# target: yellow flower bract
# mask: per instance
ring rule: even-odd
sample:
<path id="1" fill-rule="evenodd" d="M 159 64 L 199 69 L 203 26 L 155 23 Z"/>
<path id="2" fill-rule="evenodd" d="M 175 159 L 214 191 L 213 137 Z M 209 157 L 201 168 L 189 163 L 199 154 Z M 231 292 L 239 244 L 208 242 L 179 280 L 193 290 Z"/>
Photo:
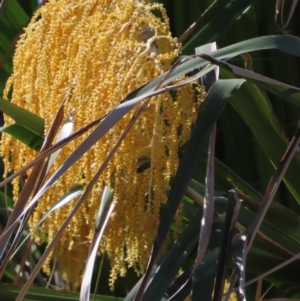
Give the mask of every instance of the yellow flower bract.
<path id="1" fill-rule="evenodd" d="M 76 82 L 70 99 L 66 102 L 65 114 L 66 118 L 74 111 L 74 128 L 77 129 L 106 114 L 115 107 L 130 92 L 168 70 L 180 51 L 180 45 L 171 35 L 165 10 L 161 5 L 133 0 L 94 0 L 87 1 L 51 0 L 37 11 L 18 43 L 14 59 L 13 73 L 7 83 L 4 95 L 7 99 L 12 88 L 11 101 L 45 119 L 45 132 L 46 134 L 62 100 L 68 93 L 72 84 Z M 57 261 L 60 272 L 68 281 L 75 282 L 79 280 L 82 273 L 102 193 L 105 186 L 114 186 L 114 199 L 116 207 L 105 233 L 105 237 L 101 249 L 108 252 L 112 267 L 111 276 L 112 281 L 128 266 L 133 266 L 139 273 L 145 268 L 158 225 L 161 205 L 165 203 L 172 178 L 175 174 L 179 163 L 178 155 L 179 149 L 187 140 L 204 94 L 202 88 L 194 84 L 182 88 L 171 94 L 167 93 L 151 99 L 147 107 L 132 128 L 95 186 L 91 194 L 75 216 L 65 232 L 59 245 L 51 256 Z M 31 225 L 35 224 L 50 207 L 56 201 L 71 188 L 77 185 L 87 185 L 128 123 L 134 112 L 130 112 L 75 164 L 56 183 L 39 202 L 30 221 Z M 5 159 L 6 173 L 20 168 L 37 156 L 35 152 L 7 135 L 3 135 L 2 154 Z M 53 213 L 43 224 L 42 228 L 50 242 L 75 203 L 71 203 Z M 63 148 L 51 169 L 49 175 L 53 173 L 85 138 L 87 134 Z M 14 180 L 14 197 L 19 195 L 19 180 Z M 8 117 L 4 117 L 7 125 L 14 122 Z M 43 268 L 49 272 L 49 260 Z"/>

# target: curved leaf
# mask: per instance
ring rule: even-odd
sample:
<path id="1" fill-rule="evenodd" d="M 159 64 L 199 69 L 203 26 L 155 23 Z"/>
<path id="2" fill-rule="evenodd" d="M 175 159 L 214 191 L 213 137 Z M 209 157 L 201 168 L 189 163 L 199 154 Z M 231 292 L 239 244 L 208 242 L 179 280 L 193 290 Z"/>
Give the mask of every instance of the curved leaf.
<path id="1" fill-rule="evenodd" d="M 163 242 L 171 225 L 173 219 L 190 180 L 196 168 L 204 148 L 207 142 L 213 126 L 219 117 L 225 105 L 227 100 L 244 82 L 239 80 L 227 81 L 219 80 L 211 88 L 203 104 L 201 105 L 198 118 L 195 124 L 190 138 L 187 144 L 171 188 L 166 206 L 161 216 L 161 220 L 154 243 L 145 278 L 144 279 L 140 290 L 137 294 L 137 300 L 141 297 L 145 285 L 147 281 L 147 272 L 148 276 L 151 270 Z"/>

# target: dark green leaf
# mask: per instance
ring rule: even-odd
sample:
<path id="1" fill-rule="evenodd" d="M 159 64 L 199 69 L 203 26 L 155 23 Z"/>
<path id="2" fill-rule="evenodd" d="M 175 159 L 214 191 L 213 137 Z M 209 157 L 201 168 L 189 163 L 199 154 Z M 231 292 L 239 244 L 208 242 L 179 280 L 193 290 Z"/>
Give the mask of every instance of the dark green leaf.
<path id="1" fill-rule="evenodd" d="M 4 113 L 9 116 L 16 121 L 19 125 L 24 127 L 37 134 L 40 136 L 44 136 L 44 120 L 40 117 L 24 109 L 19 107 L 11 102 L 7 101 L 0 97 L 0 110 Z"/>
<path id="2" fill-rule="evenodd" d="M 31 148 L 38 152 L 42 146 L 44 140 L 43 136 L 39 135 L 38 134 L 31 131 L 27 128 L 15 123 L 16 124 L 8 125 L 10 126 L 0 128 L 0 131 L 4 132 L 12 136 Z"/>
<path id="3" fill-rule="evenodd" d="M 217 261 L 219 253 L 219 249 L 217 249 L 205 255 L 203 261 L 199 266 L 195 272 L 193 276 L 192 301 L 205 301 L 210 300 L 213 294 L 213 290 L 217 265 Z"/>
<path id="4" fill-rule="evenodd" d="M 241 86 L 244 81 L 225 81 L 219 80 L 211 88 L 205 100 L 200 109 L 198 118 L 195 124 L 190 138 L 187 144 L 171 188 L 166 206 L 161 216 L 161 220 L 153 247 L 150 262 L 148 266 L 148 274 L 150 271 L 158 254 L 164 239 L 171 225 L 173 219 L 186 189 L 199 161 L 203 150 L 207 142 L 213 126 L 222 112 L 228 98 Z M 144 285 L 147 280 L 145 276 Z"/>
<path id="5" fill-rule="evenodd" d="M 194 48 L 200 45 L 211 42 L 216 41 L 246 12 L 255 1 L 256 0 L 243 0 L 239 1 L 230 1 L 226 6 L 220 13 L 220 14 L 213 19 L 200 29 L 188 43 L 184 46 L 183 51 L 184 54 L 189 54 L 194 53 Z"/>

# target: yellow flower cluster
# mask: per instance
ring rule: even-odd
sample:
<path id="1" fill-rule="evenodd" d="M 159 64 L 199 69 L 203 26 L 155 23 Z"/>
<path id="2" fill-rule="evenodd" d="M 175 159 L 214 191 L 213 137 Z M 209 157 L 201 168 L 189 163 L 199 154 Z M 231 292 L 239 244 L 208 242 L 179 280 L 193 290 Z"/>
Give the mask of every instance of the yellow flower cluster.
<path id="1" fill-rule="evenodd" d="M 229 301 L 237 301 L 238 299 L 236 292 L 233 292 L 230 294 Z M 225 281 L 224 290 L 224 294 L 227 293 L 228 290 L 230 286 L 230 282 L 226 279 Z M 225 297 L 222 299 L 225 300 Z"/>
<path id="2" fill-rule="evenodd" d="M 76 82 L 72 95 L 66 104 L 65 114 L 66 118 L 74 111 L 74 128 L 78 129 L 112 110 L 130 92 L 168 70 L 180 51 L 180 44 L 171 36 L 165 9 L 160 5 L 134 0 L 51 0 L 37 11 L 18 43 L 13 62 L 14 66 L 13 73 L 6 86 L 4 97 L 10 98 L 13 103 L 40 116 L 45 119 L 45 132 L 46 134 L 61 102 L 70 90 L 71 85 Z M 200 104 L 204 96 L 203 89 L 194 83 L 179 89 L 173 93 L 167 93 L 151 99 L 149 104 L 132 128 L 95 186 L 87 202 L 83 204 L 65 232 L 59 246 L 51 256 L 57 261 L 59 270 L 68 281 L 75 282 L 80 279 L 102 193 L 105 186 L 114 185 L 114 199 L 116 206 L 108 226 L 102 248 L 108 253 L 112 266 L 111 277 L 112 281 L 130 265 L 140 272 L 145 268 L 158 225 L 161 205 L 165 203 L 172 178 L 175 174 L 179 163 L 178 154 L 180 148 L 187 141 Z M 132 117 L 134 112 L 130 112 L 75 164 L 44 196 L 38 203 L 30 222 L 34 225 L 58 198 L 76 185 L 87 185 Z M 2 152 L 5 161 L 6 173 L 20 168 L 37 156 L 35 152 L 7 135 L 3 135 Z M 51 240 L 72 208 L 72 203 L 53 213 L 43 224 L 42 230 Z M 63 148 L 49 172 L 50 176 L 83 140 L 87 134 Z M 19 193 L 19 183 L 17 179 L 14 183 L 14 193 L 16 199 Z M 9 117 L 4 117 L 7 125 L 14 122 Z M 49 272 L 49 260 L 44 269 Z"/>

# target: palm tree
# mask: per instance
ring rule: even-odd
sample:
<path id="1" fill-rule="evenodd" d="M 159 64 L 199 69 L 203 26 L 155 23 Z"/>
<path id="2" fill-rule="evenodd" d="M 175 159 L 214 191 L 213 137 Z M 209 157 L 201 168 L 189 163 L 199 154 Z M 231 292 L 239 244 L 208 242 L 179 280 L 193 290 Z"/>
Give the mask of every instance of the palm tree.
<path id="1" fill-rule="evenodd" d="M 299 39 L 291 35 L 298 35 L 296 23 L 284 24 L 288 16 L 298 12 L 293 10 L 297 1 L 293 1 L 290 12 L 288 5 L 277 3 L 277 9 L 283 12 L 283 21 L 274 19 L 275 4 L 246 0 L 237 2 L 217 0 L 187 3 L 163 1 L 170 19 L 171 31 L 183 43 L 182 54 L 191 57 L 177 61 L 171 69 L 166 65 L 168 77 L 161 75 L 156 79 L 146 77 L 144 83 L 151 81 L 138 89 L 92 120 L 81 124 L 75 138 L 84 133 L 86 139 L 92 128 L 105 124 L 112 128 L 119 120 L 123 121 L 122 131 L 130 120 L 115 116 L 127 103 L 132 109 L 134 101 L 142 101 L 172 83 L 176 89 L 182 82 L 172 80 L 186 74 L 185 80 L 199 77 L 208 94 L 199 109 L 192 100 L 191 105 L 199 116 L 189 122 L 193 125 L 188 141 L 184 141 L 174 149 L 167 144 L 165 151 L 159 152 L 168 160 L 172 151 L 179 155 L 178 170 L 165 179 L 172 184 L 165 192 L 166 203 L 158 206 L 160 213 L 148 264 L 143 277 L 128 294 L 136 278 L 131 269 L 123 281 L 117 280 L 114 294 L 102 286 L 98 289 L 93 281 L 92 290 L 101 294 L 110 294 L 132 300 L 159 300 L 163 298 L 183 300 L 190 296 L 191 300 L 221 299 L 229 282 L 239 298 L 259 298 L 270 288 L 269 297 L 299 297 L 297 278 L 299 241 L 298 204 L 300 199 L 298 177 L 300 165 L 297 149 L 299 143 L 298 112 L 299 95 L 297 73 Z M 53 289 L 30 288 L 36 276 L 36 286 L 55 286 L 63 284 L 61 280 L 56 281 L 39 271 L 47 257 L 41 255 L 45 248 L 36 245 L 36 240 L 25 244 L 20 244 L 28 232 L 27 219 L 31 230 L 41 222 L 57 208 L 49 205 L 35 219 L 25 215 L 22 219 L 24 223 L 18 232 L 13 232 L 14 241 L 10 239 L 9 226 L 18 219 L 28 200 L 35 200 L 53 183 L 43 181 L 43 174 L 49 171 L 46 164 L 44 169 L 39 165 L 15 181 L 14 190 L 6 185 L 1 192 L 3 227 L 5 231 L 0 238 L 1 253 L 5 252 L 3 257 L 1 295 L 14 300 L 22 288 L 18 301 L 29 291 L 26 298 L 34 299 L 36 294 L 58 299 L 63 297 Z M 21 141 L 14 145 L 11 138 L 3 138 L 7 156 L 5 162 L 14 166 L 16 171 L 22 166 L 9 146 L 18 145 L 20 151 L 23 143 L 28 146 L 27 163 L 32 160 L 34 151 L 39 151 L 39 158 L 48 153 L 50 163 L 59 155 L 51 145 L 56 132 L 60 131 L 63 140 L 58 139 L 54 142 L 62 144 L 73 137 L 68 127 L 72 121 L 72 110 L 61 106 L 53 123 L 28 107 L 27 111 L 1 98 L 0 109 L 15 122 L 1 128 L 6 137 L 12 137 Z M 37 6 L 36 1 L 11 1 L 2 1 L 0 21 L 1 35 L 0 89 L 3 90 L 8 77 L 12 72 L 12 54 L 23 27 L 27 25 Z M 100 283 L 108 283 L 108 260 L 103 254 L 100 268 L 95 258 L 108 219 L 107 231 L 111 231 L 109 220 L 113 220 L 113 195 L 119 188 L 116 175 L 112 171 L 109 175 L 110 185 L 103 194 L 101 204 L 107 205 L 94 214 L 95 226 L 90 234 L 91 247 L 81 285 L 81 299 L 86 301 L 90 292 L 92 267 L 96 264 L 94 278 L 102 272 Z M 82 185 L 74 185 L 56 197 L 59 216 L 68 217 L 63 205 L 73 199 L 71 208 L 89 192 L 91 181 Z M 75 160 L 102 136 L 92 136 L 83 143 L 83 150 L 71 144 L 68 155 L 70 166 L 76 167 Z M 136 179 L 154 164 L 155 157 L 139 155 Z M 40 242 L 58 242 L 59 236 L 35 230 Z M 63 170 L 60 166 L 66 158 L 58 159 L 54 165 L 53 182 L 61 176 Z M 76 94 L 77 86 L 70 83 L 62 88 L 68 92 L 66 100 Z M 153 26 L 142 29 L 147 41 L 155 36 Z M 151 102 L 145 100 L 143 110 L 136 110 L 137 115 L 151 112 Z M 212 52 L 211 47 L 199 47 L 216 40 L 220 50 Z M 209 62 L 220 67 L 220 78 L 214 68 L 200 70 Z M 26 186 L 13 209 L 12 195 L 18 198 L 20 184 Z M 174 217 L 179 206 L 182 212 L 182 224 Z M 149 210 L 153 210 L 150 188 L 147 195 Z M 14 70 L 24 62 L 16 54 Z M 183 136 L 183 122 L 178 128 L 177 138 Z M 66 220 L 65 226 L 76 228 L 76 223 Z M 59 271 L 54 260 L 51 267 L 54 274 Z M 167 47 L 156 40 L 154 48 Z M 13 282 L 22 286 L 17 289 L 7 284 Z M 141 218 L 150 223 L 150 217 L 145 213 Z M 38 44 L 32 44 L 32 53 L 38 49 Z M 166 235 L 169 242 L 161 251 Z M 53 129 L 44 136 L 44 127 Z M 195 19 L 197 24 L 185 32 Z M 73 250 L 68 256 L 80 256 Z M 193 57 L 196 46 L 199 57 Z M 12 93 L 18 93 L 16 83 Z M 126 245 L 127 252 L 134 245 Z M 78 293 L 70 297 L 78 300 Z M 19 85 L 20 89 L 26 84 L 22 81 Z M 115 254 L 122 254 L 120 250 L 116 248 Z M 44 54 L 40 60 L 48 61 Z M 176 95 L 170 91 L 170 99 Z M 11 91 L 6 90 L 9 100 Z M 122 140 L 115 139 L 117 146 Z M 144 254 L 148 261 L 149 251 Z M 49 143 L 43 145 L 46 137 Z M 280 36 L 263 36 L 281 34 Z"/>

